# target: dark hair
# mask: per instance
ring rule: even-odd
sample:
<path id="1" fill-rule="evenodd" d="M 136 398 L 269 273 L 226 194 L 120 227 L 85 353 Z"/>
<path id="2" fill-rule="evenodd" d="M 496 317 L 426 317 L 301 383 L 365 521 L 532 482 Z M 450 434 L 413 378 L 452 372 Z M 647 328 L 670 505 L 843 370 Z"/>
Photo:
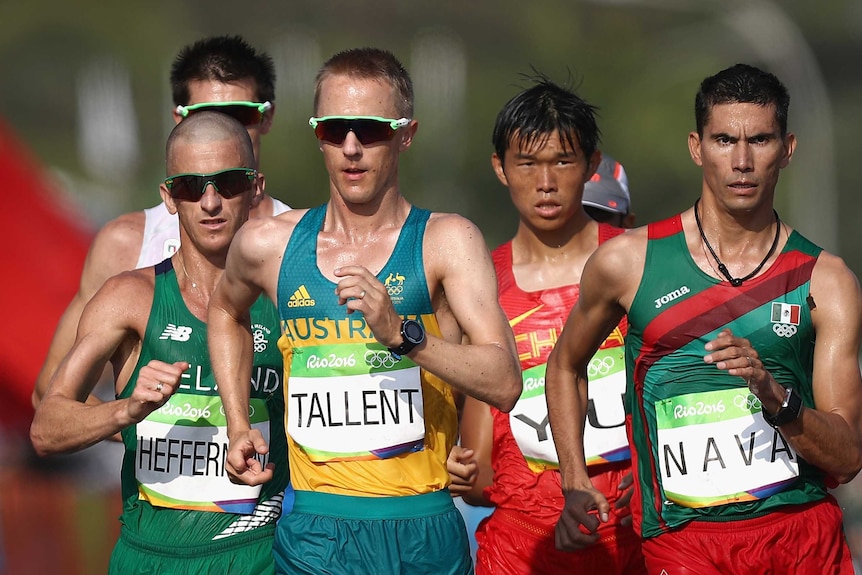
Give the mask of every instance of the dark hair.
<path id="1" fill-rule="evenodd" d="M 751 103 L 763 106 L 774 105 L 776 118 L 779 124 L 782 136 L 786 135 L 790 99 L 787 89 L 776 76 L 751 65 L 737 64 L 703 80 L 695 100 L 695 115 L 697 132 L 702 138 L 704 125 L 708 122 L 711 109 L 717 105 L 735 103 Z"/>
<path id="2" fill-rule="evenodd" d="M 275 73 L 273 61 L 267 54 L 257 51 L 239 36 L 218 36 L 203 39 L 182 48 L 175 59 L 171 69 L 170 80 L 174 105 L 189 105 L 189 82 L 211 80 L 226 83 L 249 79 L 255 81 L 256 101 L 275 101 Z"/>
<path id="3" fill-rule="evenodd" d="M 333 75 L 346 75 L 353 78 L 384 80 L 396 89 L 396 111 L 400 116 L 412 119 L 414 111 L 414 99 L 413 84 L 408 72 L 398 59 L 391 52 L 381 49 L 366 47 L 341 51 L 327 60 L 320 69 L 316 75 L 313 108 L 316 115 L 318 107 L 321 85 L 326 78 Z"/>
<path id="4" fill-rule="evenodd" d="M 516 138 L 518 145 L 530 147 L 543 144 L 555 130 L 559 133 L 562 143 L 572 151 L 578 152 L 578 145 L 587 159 L 597 150 L 601 136 L 596 120 L 598 108 L 588 103 L 574 92 L 572 88 L 559 86 L 542 74 L 524 77 L 532 81 L 536 84 L 520 92 L 505 104 L 496 119 L 492 140 L 497 156 L 503 161 L 506 151 Z"/>

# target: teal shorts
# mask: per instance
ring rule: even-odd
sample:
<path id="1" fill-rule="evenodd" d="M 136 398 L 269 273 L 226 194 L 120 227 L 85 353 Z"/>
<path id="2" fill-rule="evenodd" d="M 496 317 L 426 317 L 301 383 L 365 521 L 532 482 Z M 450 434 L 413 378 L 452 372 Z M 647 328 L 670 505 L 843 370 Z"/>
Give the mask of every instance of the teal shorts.
<path id="1" fill-rule="evenodd" d="M 109 575 L 221 575 L 272 575 L 275 571 L 272 549 L 275 525 L 270 524 L 250 532 L 233 536 L 217 542 L 208 542 L 198 546 L 165 547 L 142 541 L 126 529 L 121 529 L 121 533 L 112 553 L 109 566 Z"/>
<path id="2" fill-rule="evenodd" d="M 277 574 L 312 574 L 353 575 L 359 573 L 373 573 L 379 575 L 421 574 L 434 575 L 468 575 L 473 573 L 468 537 L 461 514 L 454 505 L 448 489 L 423 495 L 391 497 L 357 497 L 301 491 L 297 491 L 292 513 L 282 516 L 278 526 L 273 550 Z"/>

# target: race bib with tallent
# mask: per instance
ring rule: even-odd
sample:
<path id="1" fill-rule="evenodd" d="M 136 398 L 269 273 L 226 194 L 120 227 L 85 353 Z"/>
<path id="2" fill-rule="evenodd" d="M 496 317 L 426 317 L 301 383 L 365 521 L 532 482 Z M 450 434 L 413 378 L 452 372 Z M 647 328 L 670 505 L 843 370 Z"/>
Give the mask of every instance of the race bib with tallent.
<path id="1" fill-rule="evenodd" d="M 291 362 L 287 411 L 287 432 L 313 462 L 383 459 L 423 449 L 425 434 L 424 406 L 419 367 L 406 356 L 397 357 L 377 342 L 313 345 L 295 349 Z"/>

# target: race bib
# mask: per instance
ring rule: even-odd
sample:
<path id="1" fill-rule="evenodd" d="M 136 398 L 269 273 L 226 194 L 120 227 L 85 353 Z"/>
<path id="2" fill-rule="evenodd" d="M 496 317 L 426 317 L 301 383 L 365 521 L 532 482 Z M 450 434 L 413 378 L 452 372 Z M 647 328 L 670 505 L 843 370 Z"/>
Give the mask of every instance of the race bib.
<path id="1" fill-rule="evenodd" d="M 656 402 L 658 469 L 666 499 L 682 506 L 696 508 L 762 499 L 784 489 L 799 476 L 798 456 L 777 430 L 767 425 L 760 414 L 760 401 L 745 387 L 735 389 L 689 394 Z"/>
<path id="2" fill-rule="evenodd" d="M 626 383 L 624 348 L 616 347 L 598 351 L 591 361 L 588 370 L 588 403 L 584 442 L 585 455 L 588 466 L 630 459 L 630 454 L 625 429 L 625 411 L 623 401 Z M 521 451 L 531 468 L 536 472 L 560 467 L 548 419 L 548 412 L 545 394 L 545 363 L 523 371 L 523 387 L 521 397 L 509 415 L 513 435 Z"/>
<path id="3" fill-rule="evenodd" d="M 404 355 L 399 359 L 379 344 L 356 343 L 303 347 L 301 352 L 293 355 L 288 386 L 287 433 L 306 453 L 311 460 L 317 462 L 345 460 L 382 459 L 423 449 L 425 434 L 424 407 L 419 367 Z"/>
<path id="4" fill-rule="evenodd" d="M 137 449 L 135 457 L 135 469 L 140 499 L 148 501 L 152 506 L 203 511 L 249 514 L 254 510 L 262 486 L 248 486 L 231 483 L 225 470 L 228 447 L 227 426 L 220 398 L 216 396 L 175 393 L 168 402 L 137 425 Z M 270 439 L 269 417 L 265 400 L 251 398 L 250 403 L 250 418 L 253 428 L 258 429 L 268 444 Z M 267 464 L 268 456 L 259 456 L 262 466 Z"/>

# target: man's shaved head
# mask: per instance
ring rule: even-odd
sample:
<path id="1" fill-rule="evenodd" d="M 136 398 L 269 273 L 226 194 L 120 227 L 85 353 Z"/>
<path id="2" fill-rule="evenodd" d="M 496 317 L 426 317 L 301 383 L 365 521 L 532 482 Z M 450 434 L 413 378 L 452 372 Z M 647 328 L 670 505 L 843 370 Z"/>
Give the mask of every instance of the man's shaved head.
<path id="1" fill-rule="evenodd" d="M 201 111 L 188 116 L 176 125 L 170 133 L 166 146 L 166 160 L 167 176 L 175 173 L 173 162 L 175 148 L 179 142 L 193 142 L 197 145 L 218 142 L 231 141 L 235 143 L 242 165 L 237 167 L 255 168 L 254 150 L 248 132 L 242 124 L 227 114 L 211 111 Z"/>

